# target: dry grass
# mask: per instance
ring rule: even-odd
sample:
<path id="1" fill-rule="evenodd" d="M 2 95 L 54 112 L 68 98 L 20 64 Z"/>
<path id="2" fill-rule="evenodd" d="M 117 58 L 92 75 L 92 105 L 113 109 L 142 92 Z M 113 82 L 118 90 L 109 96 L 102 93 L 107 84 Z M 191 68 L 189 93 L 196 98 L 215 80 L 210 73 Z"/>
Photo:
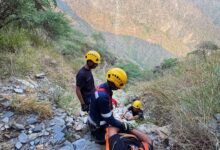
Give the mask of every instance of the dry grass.
<path id="1" fill-rule="evenodd" d="M 209 56 L 207 62 L 199 58 L 195 57 L 186 58 L 182 61 L 168 74 L 156 80 L 146 83 L 142 83 L 136 88 L 132 90 L 139 91 L 139 93 L 147 104 L 150 97 L 154 97 L 153 107 L 152 110 L 153 116 L 159 125 L 163 125 L 172 124 L 173 130 L 173 135 L 175 139 L 177 144 L 172 149 L 185 150 L 193 150 L 197 149 L 206 150 L 213 150 L 217 142 L 216 135 L 207 127 L 214 114 L 219 113 L 220 109 L 220 103 L 219 99 L 220 95 L 220 53 L 216 52 Z"/>
<path id="2" fill-rule="evenodd" d="M 78 58 L 71 61 L 67 61 L 70 59 L 67 59 L 58 52 L 48 46 L 49 47 L 41 47 L 37 48 L 33 47 L 24 47 L 22 50 L 15 54 L 11 54 L 7 53 L 0 56 L 0 62 L 2 62 L 2 67 L 0 67 L 0 73 L 3 78 L 4 73 L 8 76 L 19 76 L 23 77 L 25 75 L 36 74 L 40 72 L 44 72 L 48 79 L 52 81 L 54 85 L 58 85 L 67 91 L 71 91 L 69 92 L 73 94 L 71 96 L 63 97 L 59 101 L 59 106 L 71 112 L 75 113 L 78 109 L 76 105 L 80 102 L 73 97 L 76 97 L 73 87 L 75 83 L 75 77 L 76 67 L 78 70 L 81 65 L 82 61 L 78 61 Z M 36 106 L 40 107 L 39 109 L 43 109 L 39 112 L 34 112 L 39 114 L 44 117 L 50 116 L 47 112 L 49 108 L 49 104 L 45 105 L 35 100 L 35 98 L 30 98 L 30 100 L 26 99 L 22 100 L 18 99 L 16 103 L 18 105 L 14 107 L 20 112 L 30 112 L 33 110 L 38 109 Z M 35 92 L 31 89 L 27 89 L 26 92 L 30 94 Z M 46 113 L 41 111 L 45 109 Z M 23 102 L 20 105 L 19 102 Z"/>
<path id="3" fill-rule="evenodd" d="M 217 150 L 216 144 L 218 140 L 216 136 L 207 126 L 208 125 L 203 122 L 201 122 L 201 119 L 196 117 L 196 116 L 189 112 L 182 112 L 180 109 L 178 113 L 177 109 L 175 112 L 176 113 L 172 120 L 173 122 L 173 129 L 172 129 L 174 137 L 176 142 L 174 146 L 173 144 L 173 149 L 176 150 L 212 150 L 216 149 Z"/>
<path id="4" fill-rule="evenodd" d="M 43 102 L 37 101 L 35 97 L 21 97 L 15 96 L 17 97 L 13 100 L 12 107 L 14 110 L 20 113 L 26 114 L 27 113 L 34 113 L 38 114 L 40 118 L 44 119 L 52 117 L 53 113 L 52 112 L 52 108 L 51 103 L 47 102 Z"/>

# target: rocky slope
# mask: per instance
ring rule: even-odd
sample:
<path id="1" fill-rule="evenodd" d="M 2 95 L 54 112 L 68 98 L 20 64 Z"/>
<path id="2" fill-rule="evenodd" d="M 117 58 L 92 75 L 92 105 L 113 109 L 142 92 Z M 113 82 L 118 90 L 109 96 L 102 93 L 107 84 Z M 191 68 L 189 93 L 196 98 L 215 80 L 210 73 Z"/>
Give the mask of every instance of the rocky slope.
<path id="1" fill-rule="evenodd" d="M 12 77 L 8 80 L 0 81 L 0 131 L 1 129 L 0 138 L 0 149 L 5 150 L 19 149 L 22 150 L 41 150 L 45 149 L 50 150 L 87 150 L 88 148 L 92 150 L 101 150 L 106 148 L 93 142 L 86 124 L 87 120 L 87 114 L 78 111 L 78 114 L 74 115 L 69 114 L 67 111 L 59 107 L 56 102 L 57 92 L 57 88 L 61 88 L 52 83 L 44 74 L 39 74 L 36 78 L 30 77 L 23 79 Z M 170 130 L 170 126 L 159 127 L 151 123 L 143 124 L 137 127 L 149 135 L 155 142 L 155 147 L 158 149 L 162 149 L 169 148 L 169 144 L 163 142 L 169 140 Z M 113 111 L 116 118 L 120 119 L 119 115 L 125 111 L 125 108 L 122 104 L 122 107 L 117 108 Z M 34 103 L 31 99 L 33 96 L 37 102 Z M 146 112 L 144 117 L 148 118 L 148 112 Z M 50 115 L 45 115 L 48 111 Z M 19 98 L 19 103 L 16 102 Z"/>
<path id="2" fill-rule="evenodd" d="M 20 79 L 13 77 L 6 81 L 0 82 L 0 128 L 1 132 L 0 137 L 0 149 L 9 150 L 15 149 L 28 150 L 41 150 L 46 149 L 50 150 L 54 149 L 59 150 L 67 150 L 83 149 L 85 143 L 80 145 L 80 141 L 76 141 L 84 136 L 84 140 L 87 140 L 87 146 L 90 145 L 92 150 L 93 148 L 95 150 L 100 149 L 100 146 L 91 142 L 89 134 L 87 134 L 88 130 L 86 124 L 87 117 L 82 112 L 74 116 L 67 113 L 66 110 L 60 108 L 55 101 L 58 87 L 51 83 L 43 74 L 39 74 L 38 79 L 32 78 L 25 79 Z M 34 97 L 37 102 L 34 103 L 30 97 Z M 46 113 L 49 112 L 48 117 L 41 113 Z M 16 102 L 20 99 L 19 103 Z M 43 107 L 47 105 L 49 107 Z"/>

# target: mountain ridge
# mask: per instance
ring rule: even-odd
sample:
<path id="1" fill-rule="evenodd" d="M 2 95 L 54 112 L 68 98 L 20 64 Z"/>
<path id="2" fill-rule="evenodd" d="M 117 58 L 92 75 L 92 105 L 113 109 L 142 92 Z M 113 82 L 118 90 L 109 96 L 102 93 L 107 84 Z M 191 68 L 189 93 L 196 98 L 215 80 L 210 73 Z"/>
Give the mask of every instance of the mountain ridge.
<path id="1" fill-rule="evenodd" d="M 118 35 L 113 33 L 107 32 L 102 32 L 103 31 L 100 32 L 104 39 L 109 51 L 113 53 L 121 59 L 125 59 L 130 62 L 133 62 L 134 64 L 138 64 L 139 67 L 143 69 L 144 68 L 151 69 L 155 66 L 160 64 L 165 59 L 175 56 L 170 53 L 170 52 L 165 49 L 164 49 L 157 44 L 153 44 L 147 41 L 145 41 L 137 37 L 132 36 L 128 35 Z M 75 28 L 83 32 L 85 34 L 90 35 L 99 32 L 95 29 L 89 24 L 84 20 L 78 16 L 74 9 L 70 10 L 69 4 L 64 1 L 60 0 L 57 0 L 58 7 L 64 12 L 68 15 L 71 16 L 75 23 L 74 28 Z M 141 51 L 147 55 L 139 55 L 139 58 L 136 57 L 131 53 L 128 52 L 132 50 L 136 50 L 133 52 Z M 145 67 L 143 67 L 143 64 L 145 64 Z M 157 52 L 154 54 L 152 53 Z M 159 55 L 162 54 L 164 55 Z"/>
<path id="2" fill-rule="evenodd" d="M 220 41 L 220 36 L 218 33 L 220 32 L 220 28 L 214 25 L 201 11 L 201 10 L 185 0 L 184 1 L 178 0 L 171 1 L 171 0 L 165 2 L 161 0 L 151 1 L 145 1 L 141 0 L 135 1 L 129 1 L 121 0 L 123 1 L 111 0 L 106 5 L 106 1 L 100 0 L 85 0 L 81 1 L 77 0 L 74 1 L 70 0 L 65 0 L 78 15 L 85 20 L 94 28 L 99 31 L 108 32 L 113 33 L 117 35 L 128 35 L 136 37 L 152 43 L 158 44 L 169 51 L 177 56 L 183 56 L 194 49 L 196 45 L 203 41 L 213 41 L 217 43 Z"/>

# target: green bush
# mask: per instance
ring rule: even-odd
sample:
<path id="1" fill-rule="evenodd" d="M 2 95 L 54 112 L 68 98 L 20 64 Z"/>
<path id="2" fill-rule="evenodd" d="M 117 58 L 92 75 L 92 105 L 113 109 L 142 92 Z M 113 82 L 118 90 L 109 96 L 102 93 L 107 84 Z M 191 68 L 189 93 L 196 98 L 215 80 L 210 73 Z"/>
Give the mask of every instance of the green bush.
<path id="1" fill-rule="evenodd" d="M 40 22 L 36 22 L 36 25 L 39 24 L 39 26 L 45 30 L 49 38 L 50 37 L 52 39 L 56 39 L 62 36 L 68 36 L 68 34 L 71 30 L 71 28 L 68 22 L 64 19 L 64 15 L 59 13 L 56 13 L 50 10 L 46 10 L 48 11 L 40 12 L 39 14 L 39 18 L 41 19 L 37 20 Z"/>
<path id="2" fill-rule="evenodd" d="M 16 29 L 9 28 L 5 28 L 3 32 L 3 30 L 0 30 L 0 52 L 6 51 L 15 53 L 16 51 L 17 50 L 24 46 L 27 41 L 27 31 L 23 29 L 15 28 Z"/>
<path id="3" fill-rule="evenodd" d="M 165 59 L 162 64 L 162 69 L 166 69 L 176 66 L 177 62 L 177 58 L 168 58 L 170 59 Z"/>
<path id="4" fill-rule="evenodd" d="M 48 40 L 45 34 L 44 35 L 42 29 L 36 29 L 31 31 L 30 30 L 27 34 L 28 40 L 30 42 L 31 46 L 38 47 L 42 47 L 51 45 L 50 42 L 50 40 Z"/>
<path id="5" fill-rule="evenodd" d="M 123 69 L 127 73 L 129 80 L 141 80 L 143 77 L 143 71 L 140 70 L 140 67 L 132 63 L 128 63 L 126 64 L 118 64 L 117 67 L 119 67 Z"/>
<path id="6" fill-rule="evenodd" d="M 22 26 L 30 27 L 31 26 L 35 26 L 36 24 L 40 19 L 39 15 L 37 14 L 41 11 L 45 11 L 43 10 L 50 8 L 51 1 L 49 0 L 2 0 L 0 3 L 2 10 L 0 13 L 1 17 L 0 29 L 1 28 L 11 23 L 13 24 L 17 23 L 17 25 Z"/>
<path id="7" fill-rule="evenodd" d="M 60 41 L 55 42 L 56 48 L 60 53 L 64 55 L 81 56 L 86 49 L 88 49 L 88 45 L 86 40 L 86 36 L 82 33 L 74 29 L 71 30 L 73 31 L 70 31 L 67 37 L 63 37 L 58 40 Z"/>
<path id="8" fill-rule="evenodd" d="M 71 29 L 63 14 L 55 12 L 52 9 L 53 5 L 55 1 L 53 0 L 4 0 L 0 1 L 1 8 L 4 10 L 0 12 L 1 17 L 2 16 L 0 24 L 0 29 L 9 25 L 17 26 L 19 28 L 24 28 L 32 31 L 34 29 L 39 29 L 39 28 L 43 29 L 50 38 L 55 39 L 61 36 L 66 36 L 67 34 Z"/>

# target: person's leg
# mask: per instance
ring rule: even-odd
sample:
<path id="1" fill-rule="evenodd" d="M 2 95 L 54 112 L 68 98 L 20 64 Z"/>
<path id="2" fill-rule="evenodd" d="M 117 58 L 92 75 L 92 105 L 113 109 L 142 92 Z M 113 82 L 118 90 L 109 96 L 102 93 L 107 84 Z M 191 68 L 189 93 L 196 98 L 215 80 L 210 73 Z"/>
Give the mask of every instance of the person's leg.
<path id="1" fill-rule="evenodd" d="M 97 130 L 96 129 L 95 136 L 96 141 L 95 142 L 99 144 L 105 144 L 105 128 L 101 127 Z"/>
<path id="2" fill-rule="evenodd" d="M 86 97 L 84 99 L 85 105 L 84 112 L 85 110 L 88 114 L 90 105 L 91 99 L 91 97 Z"/>
<path id="3" fill-rule="evenodd" d="M 99 144 L 105 144 L 105 132 L 106 126 L 101 126 L 98 128 L 94 127 L 96 126 L 90 125 L 89 126 L 91 134 L 94 139 L 95 142 Z"/>

